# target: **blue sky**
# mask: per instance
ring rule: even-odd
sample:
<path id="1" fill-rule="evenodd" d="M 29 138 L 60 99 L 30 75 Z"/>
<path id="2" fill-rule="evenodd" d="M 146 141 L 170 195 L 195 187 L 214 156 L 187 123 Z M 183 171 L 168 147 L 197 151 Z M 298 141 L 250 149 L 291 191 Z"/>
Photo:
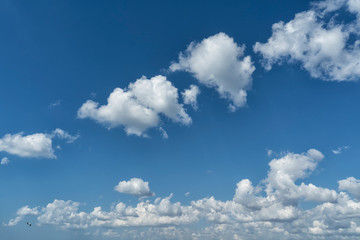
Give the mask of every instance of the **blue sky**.
<path id="1" fill-rule="evenodd" d="M 31 1 L 9 1 L 0 2 L 0 26 L 2 30 L 0 41 L 0 126 L 0 237 L 6 239 L 181 239 L 353 239 L 360 236 L 359 123 L 360 117 L 356 103 L 360 101 L 360 36 L 360 0 L 294 1 L 209 1 L 182 1 L 178 3 L 166 1 Z"/>

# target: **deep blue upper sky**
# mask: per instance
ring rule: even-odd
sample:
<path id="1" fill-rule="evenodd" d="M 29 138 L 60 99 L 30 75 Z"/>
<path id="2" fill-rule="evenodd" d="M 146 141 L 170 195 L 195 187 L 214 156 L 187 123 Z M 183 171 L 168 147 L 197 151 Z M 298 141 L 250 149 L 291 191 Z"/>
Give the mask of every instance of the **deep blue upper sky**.
<path id="1" fill-rule="evenodd" d="M 0 131 L 0 137 L 21 132 L 25 135 L 40 133 L 50 134 L 56 128 L 63 129 L 72 135 L 81 135 L 72 143 L 53 138 L 56 159 L 17 156 L 1 150 L 0 159 L 6 157 L 11 161 L 6 165 L 0 165 L 0 222 L 5 224 L 16 215 L 17 209 L 26 205 L 43 207 L 57 199 L 70 200 L 82 203 L 81 209 L 89 213 L 97 205 L 108 211 L 111 205 L 120 201 L 134 206 L 138 198 L 113 191 L 117 182 L 137 177 L 150 183 L 151 191 L 162 198 L 174 193 L 172 201 L 188 205 L 191 201 L 213 196 L 218 200 L 225 201 L 233 198 L 237 183 L 242 179 L 249 179 L 256 185 L 267 176 L 270 160 L 290 152 L 302 153 L 313 147 L 323 153 L 325 157 L 311 176 L 302 181 L 326 188 L 337 189 L 339 180 L 351 177 L 359 178 L 360 134 L 360 116 L 356 102 L 360 102 L 360 86 L 358 81 L 326 81 L 312 77 L 300 62 L 282 63 L 267 71 L 261 66 L 261 56 L 252 50 L 256 42 L 266 43 L 272 32 L 271 25 L 280 21 L 288 22 L 299 12 L 310 9 L 310 1 L 177 1 L 5 1 L 0 3 Z M 124 88 L 144 75 L 149 79 L 160 74 L 166 76 L 179 91 L 179 102 L 182 103 L 181 92 L 192 84 L 198 85 L 201 92 L 197 98 L 198 110 L 193 110 L 190 105 L 184 106 L 192 121 L 191 125 L 178 124 L 166 117 L 162 117 L 162 126 L 169 136 L 166 140 L 156 128 L 147 130 L 148 137 L 128 136 L 121 126 L 109 129 L 90 119 L 78 119 L 77 110 L 89 99 L 105 106 L 110 93 L 116 88 Z M 253 81 L 245 106 L 230 113 L 227 99 L 221 98 L 216 90 L 198 83 L 194 76 L 186 72 L 171 73 L 167 70 L 192 41 L 199 42 L 220 32 L 227 34 L 239 45 L 245 44 L 245 56 L 250 55 L 256 69 L 252 75 Z M 36 217 L 28 216 L 34 222 L 31 231 L 22 223 L 14 227 L 0 226 L 0 239 L 22 239 L 25 235 L 32 239 L 103 239 L 77 232 L 60 230 L 55 226 L 35 226 Z M 344 146 L 349 147 L 340 154 L 335 154 L 331 151 Z M 271 156 L 267 156 L 267 149 L 276 152 Z"/>

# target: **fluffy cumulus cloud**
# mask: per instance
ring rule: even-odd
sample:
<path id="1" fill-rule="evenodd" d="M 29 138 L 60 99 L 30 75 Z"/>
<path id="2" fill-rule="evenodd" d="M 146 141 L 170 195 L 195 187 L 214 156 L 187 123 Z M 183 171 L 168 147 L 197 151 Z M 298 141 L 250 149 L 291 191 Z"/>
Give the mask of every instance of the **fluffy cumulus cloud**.
<path id="1" fill-rule="evenodd" d="M 200 92 L 199 88 L 195 85 L 190 85 L 190 87 L 189 89 L 185 89 L 182 93 L 182 94 L 184 101 L 185 104 L 189 104 L 196 110 L 198 109 L 197 102 L 197 97 L 200 93 Z"/>
<path id="2" fill-rule="evenodd" d="M 78 138 L 78 136 L 72 136 L 65 131 L 58 128 L 50 134 L 41 133 L 37 133 L 29 135 L 25 135 L 21 132 L 16 134 L 7 134 L 0 138 L 0 151 L 6 152 L 10 154 L 16 155 L 20 157 L 50 158 L 56 158 L 52 144 L 52 139 L 56 137 L 61 139 L 65 139 L 69 142 L 72 142 Z"/>
<path id="3" fill-rule="evenodd" d="M 175 122 L 186 125 L 191 124 L 191 119 L 186 112 L 182 105 L 178 101 L 178 91 L 166 77 L 161 75 L 148 79 L 144 76 L 133 83 L 130 83 L 127 89 L 116 88 L 109 96 L 106 105 L 99 106 L 99 103 L 89 100 L 82 105 L 78 111 L 78 118 L 89 118 L 98 122 L 109 128 L 122 126 L 128 135 L 133 134 L 139 136 L 146 136 L 146 131 L 150 128 L 156 127 L 160 125 L 160 115 L 163 115 Z"/>
<path id="4" fill-rule="evenodd" d="M 339 190 L 342 190 L 347 191 L 357 198 L 359 201 L 360 199 L 360 180 L 356 179 L 353 177 L 349 177 L 349 178 L 342 180 L 339 181 Z"/>
<path id="5" fill-rule="evenodd" d="M 133 178 L 128 181 L 120 181 L 114 188 L 114 190 L 119 192 L 129 194 L 140 197 L 154 196 L 154 193 L 151 192 L 149 187 L 149 183 L 142 180 L 143 179 L 137 178 Z"/>
<path id="6" fill-rule="evenodd" d="M 272 25 L 272 35 L 265 44 L 257 42 L 254 46 L 254 51 L 260 54 L 263 58 L 262 63 L 267 70 L 270 70 L 274 64 L 288 62 L 300 62 L 303 68 L 309 72 L 312 77 L 330 81 L 351 81 L 358 80 L 360 76 L 360 22 L 359 13 L 360 5 L 358 0 L 328 0 L 314 3 L 312 9 L 296 14 L 293 20 L 286 22 L 279 22 Z M 355 16 L 355 20 L 345 22 L 339 18 L 338 9 L 344 9 Z"/>
<path id="7" fill-rule="evenodd" d="M 360 212 L 359 191 L 360 181 L 354 178 L 349 178 L 339 181 L 339 192 L 334 190 L 320 187 L 310 183 L 306 184 L 302 180 L 310 175 L 324 157 L 322 153 L 315 149 L 311 149 L 302 154 L 289 153 L 270 161 L 267 177 L 256 186 L 248 178 L 237 182 L 234 197 L 226 201 L 218 200 L 214 196 L 192 201 L 187 205 L 183 205 L 179 202 L 171 202 L 172 195 L 162 198 L 157 198 L 153 201 L 143 199 L 134 206 L 119 202 L 106 211 L 100 206 L 95 207 L 89 212 L 79 211 L 80 203 L 71 201 L 55 200 L 42 208 L 30 208 L 26 206 L 18 210 L 17 216 L 9 221 L 8 226 L 14 226 L 27 215 L 36 215 L 39 224 L 52 224 L 65 229 L 83 229 L 107 237 L 114 237 L 128 239 L 261 239 L 356 239 L 360 237 Z M 123 192 L 134 194 L 150 192 L 147 184 L 140 179 L 118 183 Z M 189 224 L 196 224 L 203 220 L 207 222 L 204 228 L 198 227 L 188 227 Z M 302 207 L 303 202 L 312 202 L 314 207 L 306 208 Z M 357 197 L 353 200 L 344 190 Z"/>
<path id="8" fill-rule="evenodd" d="M 224 33 L 219 33 L 202 40 L 200 43 L 193 42 L 189 45 L 184 53 L 180 53 L 178 62 L 171 63 L 170 71 L 185 71 L 193 74 L 198 81 L 206 86 L 215 88 L 219 93 L 222 98 L 228 99 L 231 103 L 229 106 L 231 110 L 244 106 L 246 103 L 247 93 L 246 91 L 252 86 L 252 74 L 255 69 L 250 56 L 243 57 L 244 55 L 245 46 L 240 46 L 230 37 Z"/>

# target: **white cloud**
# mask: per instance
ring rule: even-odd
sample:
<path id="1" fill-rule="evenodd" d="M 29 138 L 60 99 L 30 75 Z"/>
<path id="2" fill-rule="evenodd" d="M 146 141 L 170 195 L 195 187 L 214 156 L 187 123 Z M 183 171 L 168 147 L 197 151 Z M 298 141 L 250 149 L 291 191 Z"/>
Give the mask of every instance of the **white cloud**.
<path id="1" fill-rule="evenodd" d="M 358 0 L 348 0 L 347 4 L 349 11 L 357 14 L 360 14 L 360 1 Z"/>
<path id="2" fill-rule="evenodd" d="M 71 135 L 67 132 L 59 128 L 57 128 L 52 132 L 51 137 L 58 137 L 56 138 L 67 140 L 67 143 L 72 143 L 80 137 L 79 135 L 74 135 L 76 136 Z"/>
<path id="3" fill-rule="evenodd" d="M 185 89 L 182 93 L 182 94 L 184 101 L 185 104 L 189 104 L 195 109 L 193 110 L 197 110 L 198 106 L 197 105 L 197 97 L 200 93 L 200 92 L 199 88 L 195 85 L 190 85 L 190 87 L 189 89 Z"/>
<path id="4" fill-rule="evenodd" d="M 67 201 L 59 200 L 55 199 L 52 203 L 47 204 L 47 206 L 42 209 L 37 219 L 40 224 L 53 224 L 65 229 L 71 228 L 72 229 L 84 229 L 88 227 L 88 221 L 89 217 L 87 213 L 83 212 L 78 212 L 78 209 L 81 203 L 71 201 Z"/>
<path id="5" fill-rule="evenodd" d="M 124 193 L 134 195 L 139 197 L 154 196 L 154 193 L 151 192 L 149 187 L 149 183 L 148 182 L 144 182 L 142 179 L 138 178 L 133 178 L 128 181 L 120 181 L 114 188 L 114 190 L 119 191 L 117 192 Z"/>
<path id="6" fill-rule="evenodd" d="M 9 161 L 10 162 L 8 158 L 7 157 L 3 157 L 1 160 L 0 164 L 3 165 L 8 165 Z"/>
<path id="7" fill-rule="evenodd" d="M 348 177 L 347 179 L 341 180 L 337 183 L 339 183 L 339 190 L 342 190 L 347 191 L 357 198 L 359 201 L 360 199 L 360 180 L 356 179 L 353 177 Z"/>
<path id="8" fill-rule="evenodd" d="M 9 223 L 4 225 L 9 226 L 14 226 L 18 224 L 19 222 L 23 220 L 25 216 L 30 215 L 38 215 L 39 213 L 37 209 L 38 209 L 38 207 L 32 208 L 27 207 L 29 206 L 25 206 L 19 209 L 18 209 L 17 213 L 17 217 L 13 219 L 12 219 L 8 222 Z"/>
<path id="9" fill-rule="evenodd" d="M 336 149 L 332 150 L 333 153 L 337 155 L 341 154 L 344 150 L 348 150 L 349 148 L 349 146 L 341 146 L 343 147 L 339 147 Z"/>
<path id="10" fill-rule="evenodd" d="M 112 205 L 109 211 L 105 211 L 99 206 L 88 212 L 79 211 L 80 203 L 71 201 L 55 200 L 39 211 L 18 211 L 18 217 L 25 216 L 27 212 L 32 212 L 37 215 L 38 224 L 52 224 L 62 228 L 104 229 L 112 231 L 105 235 L 126 239 L 251 239 L 255 236 L 260 239 L 357 239 L 360 235 L 360 202 L 351 198 L 344 192 L 338 193 L 334 190 L 318 187 L 311 183 L 307 184 L 298 181 L 309 176 L 324 157 L 322 153 L 315 149 L 311 149 L 302 154 L 288 153 L 269 162 L 270 168 L 266 178 L 255 187 L 248 178 L 238 181 L 233 199 L 221 201 L 211 197 L 191 201 L 190 205 L 183 205 L 179 202 L 171 202 L 172 194 L 167 197 L 138 202 L 135 206 L 127 205 L 122 202 Z M 134 187 L 133 180 L 121 184 L 124 192 L 137 195 L 141 195 L 150 192 L 149 186 L 140 179 L 138 187 Z M 348 191 L 354 195 L 359 192 L 359 182 L 354 177 L 339 181 L 339 189 Z M 307 201 L 315 203 L 314 207 L 306 209 L 302 208 L 301 203 Z M 16 225 L 16 221 L 12 218 L 8 225 Z M 186 227 L 190 224 L 196 224 L 201 221 L 199 226 Z"/>
<path id="11" fill-rule="evenodd" d="M 346 0 L 323 0 L 325 1 L 313 2 L 312 4 L 317 11 L 320 11 L 325 14 L 331 12 L 335 11 L 339 9 L 344 6 L 344 4 L 348 1 Z"/>
<path id="12" fill-rule="evenodd" d="M 247 90 L 251 88 L 252 82 L 252 74 L 255 69 L 250 56 L 243 57 L 245 46 L 239 46 L 233 41 L 235 40 L 224 33 L 219 33 L 202 40 L 199 44 L 192 41 L 184 53 L 180 53 L 178 62 L 170 65 L 170 71 L 186 71 L 192 73 L 197 80 L 206 86 L 215 88 L 219 93 L 222 98 L 228 99 L 231 103 L 229 107 L 233 110 L 246 104 Z"/>
<path id="13" fill-rule="evenodd" d="M 139 136 L 146 136 L 146 131 L 150 128 L 159 126 L 160 122 L 160 114 L 163 114 L 175 122 L 187 125 L 191 124 L 191 119 L 184 110 L 183 105 L 178 103 L 178 91 L 166 77 L 160 75 L 149 79 L 145 77 L 140 78 L 134 83 L 130 83 L 127 89 L 116 88 L 109 96 L 107 105 L 98 106 L 99 104 L 91 100 L 84 103 L 78 111 L 78 118 L 90 118 L 104 125 L 109 128 L 123 126 L 128 135 L 133 134 Z"/>
<path id="14" fill-rule="evenodd" d="M 38 133 L 33 134 L 24 136 L 22 132 L 15 134 L 7 134 L 0 138 L 0 152 L 4 151 L 10 154 L 16 155 L 22 157 L 48 158 L 57 158 L 54 154 L 54 150 L 52 146 L 52 139 L 55 137 L 68 140 L 68 142 L 72 142 L 79 137 L 77 136 L 72 136 L 66 132 L 62 130 L 57 128 L 52 134 Z"/>
<path id="15" fill-rule="evenodd" d="M 274 64 L 286 62 L 300 62 L 303 68 L 309 72 L 312 77 L 332 81 L 349 81 L 358 80 L 360 73 L 360 51 L 359 26 L 357 20 L 347 23 L 337 22 L 334 12 L 344 5 L 346 1 L 324 1 L 316 3 L 314 8 L 310 10 L 296 14 L 294 19 L 286 23 L 280 22 L 273 24 L 272 29 L 272 36 L 268 39 L 267 43 L 261 43 L 257 42 L 254 46 L 254 51 L 260 54 L 263 58 L 263 64 L 266 69 L 270 70 Z M 348 10 L 352 12 L 358 12 L 358 0 L 350 1 Z M 354 37 L 354 42 L 351 41 Z"/>
<path id="16" fill-rule="evenodd" d="M 10 154 L 16 155 L 22 157 L 30 157 L 55 158 L 54 151 L 52 147 L 52 139 L 48 135 L 41 133 L 32 134 L 32 135 L 23 136 L 23 133 L 18 133 L 16 134 L 7 134 L 0 139 L 0 151 L 4 151 Z"/>

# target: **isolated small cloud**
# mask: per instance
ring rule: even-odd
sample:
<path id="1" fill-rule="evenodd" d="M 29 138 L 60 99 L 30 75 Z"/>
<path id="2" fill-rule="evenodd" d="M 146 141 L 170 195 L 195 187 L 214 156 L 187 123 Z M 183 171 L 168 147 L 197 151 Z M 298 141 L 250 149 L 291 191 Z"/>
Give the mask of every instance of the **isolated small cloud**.
<path id="1" fill-rule="evenodd" d="M 145 77 L 140 78 L 135 83 L 130 83 L 127 89 L 116 88 L 110 95 L 106 105 L 99 106 L 99 104 L 91 100 L 89 100 L 82 105 L 78 111 L 78 119 L 90 118 L 100 123 L 109 128 L 122 126 L 128 135 L 146 136 L 146 131 L 151 128 L 159 126 L 160 122 L 160 116 L 163 115 L 175 122 L 186 125 L 191 124 L 191 119 L 186 112 L 182 105 L 178 101 L 178 91 L 166 77 L 160 75 L 149 79 Z"/>
<path id="2" fill-rule="evenodd" d="M 1 160 L 0 164 L 3 165 L 8 165 L 9 161 L 10 162 L 8 158 L 7 157 L 3 157 Z"/>
<path id="3" fill-rule="evenodd" d="M 138 178 L 133 178 L 128 181 L 120 181 L 119 184 L 114 187 L 114 190 L 120 192 L 120 193 L 124 193 L 132 195 L 139 197 L 145 197 L 154 196 L 155 194 L 150 191 L 149 184 L 148 182 L 144 182 L 142 179 Z"/>
<path id="4" fill-rule="evenodd" d="M 72 143 L 80 137 L 80 135 L 71 135 L 67 132 L 59 128 L 57 128 L 52 132 L 51 137 L 56 137 L 60 139 L 66 140 L 68 144 L 69 143 Z"/>
<path id="5" fill-rule="evenodd" d="M 336 149 L 332 150 L 333 153 L 337 155 L 341 154 L 344 150 L 348 150 L 349 148 L 349 146 L 341 146 L 343 147 L 339 147 Z"/>
<path id="6" fill-rule="evenodd" d="M 57 100 L 49 105 L 49 108 L 53 108 L 61 106 L 61 104 L 62 100 L 60 99 L 58 100 Z"/>
<path id="7" fill-rule="evenodd" d="M 199 109 L 198 108 L 197 101 L 197 97 L 200 93 L 200 92 L 199 88 L 195 85 L 190 85 L 190 87 L 189 89 L 185 89 L 182 93 L 183 101 L 184 99 L 184 104 L 190 104 L 193 108 L 195 110 Z"/>
<path id="8" fill-rule="evenodd" d="M 166 131 L 161 127 L 159 127 L 159 131 L 160 131 L 164 139 L 168 139 L 168 135 Z"/>
<path id="9" fill-rule="evenodd" d="M 251 88 L 252 82 L 252 73 L 254 72 L 255 68 L 250 56 L 243 57 L 245 48 L 244 46 L 240 46 L 230 37 L 224 33 L 219 33 L 202 40 L 200 43 L 192 42 L 188 47 L 184 53 L 180 53 L 178 62 L 173 62 L 169 68 L 171 72 L 180 71 L 185 71 L 193 74 L 198 81 L 208 87 L 211 87 L 216 89 L 222 98 L 228 99 L 231 103 L 229 106 L 231 110 L 235 110 L 239 107 L 242 107 L 246 104 L 247 90 Z"/>
<path id="10" fill-rule="evenodd" d="M 274 151 L 270 149 L 267 149 L 266 152 L 267 152 L 267 156 L 269 156 L 269 157 L 273 155 L 274 153 Z"/>
<path id="11" fill-rule="evenodd" d="M 72 136 L 65 131 L 61 129 L 56 129 L 50 134 L 41 133 L 37 133 L 29 135 L 26 135 L 22 132 L 15 134 L 7 134 L 0 138 L 0 152 L 3 151 L 21 157 L 49 158 L 56 158 L 52 144 L 52 139 L 56 137 L 61 139 L 65 139 L 69 142 L 72 142 L 79 137 L 77 136 Z"/>

